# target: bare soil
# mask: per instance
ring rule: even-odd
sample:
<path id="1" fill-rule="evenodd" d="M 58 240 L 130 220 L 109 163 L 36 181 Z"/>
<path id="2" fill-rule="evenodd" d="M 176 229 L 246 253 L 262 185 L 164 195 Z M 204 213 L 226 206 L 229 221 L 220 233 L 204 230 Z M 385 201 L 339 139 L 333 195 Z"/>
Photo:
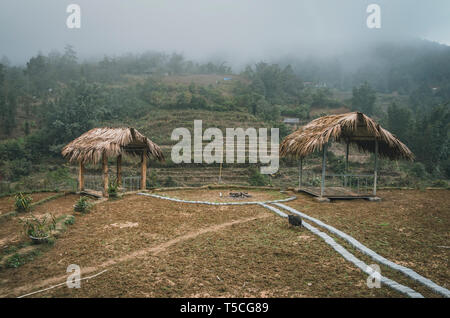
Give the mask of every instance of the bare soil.
<path id="1" fill-rule="evenodd" d="M 199 190 L 183 190 L 165 191 L 157 192 L 156 194 L 169 197 L 186 200 L 196 201 L 219 202 L 243 202 L 268 201 L 288 198 L 289 195 L 281 193 L 278 191 L 273 190 L 273 191 L 253 189 L 216 189 L 212 190 L 204 189 Z M 241 192 L 248 193 L 252 197 L 234 198 L 229 196 L 230 192 Z"/>
<path id="2" fill-rule="evenodd" d="M 0 198 L 0 215 L 6 213 L 10 212 L 15 210 L 14 202 L 15 202 L 14 196 L 8 196 Z M 56 192 L 42 192 L 40 193 L 34 193 L 29 195 L 32 197 L 32 203 L 35 203 L 41 200 L 56 194 Z"/>
<path id="3" fill-rule="evenodd" d="M 36 295 L 32 297 L 403 297 L 387 287 L 369 289 L 366 285 L 366 275 L 346 261 L 322 240 L 307 230 L 290 227 L 287 221 L 260 206 L 214 206 L 178 203 L 139 195 L 128 195 L 121 199 L 99 203 L 89 214 L 76 216 L 76 222 L 56 240 L 55 245 L 28 263 L 16 269 L 0 269 L 0 297 L 21 295 L 64 282 L 67 277 L 66 269 L 69 264 L 79 264 L 84 278 L 106 269 L 108 271 L 94 278 L 82 281 L 81 289 L 69 289 L 65 285 Z M 379 191 L 383 201 L 378 203 L 360 200 L 321 204 L 304 195 L 287 204 L 338 228 L 349 234 L 387 258 L 396 261 L 445 286 L 449 283 L 448 260 L 448 249 L 437 247 L 448 245 L 449 209 L 448 191 Z M 192 195 L 198 200 L 224 190 L 180 191 L 179 195 Z M 76 197 L 72 201 L 64 197 L 68 201 L 58 203 L 52 207 L 65 211 L 71 210 Z M 42 205 L 42 212 L 52 210 L 51 201 Z M 395 273 L 383 269 L 382 274 L 394 279 Z M 411 281 L 402 280 L 411 287 L 415 287 Z M 168 191 L 167 195 L 174 196 L 174 191 Z M 351 250 L 357 257 L 364 257 Z M 421 290 L 425 296 L 432 296 Z"/>
<path id="4" fill-rule="evenodd" d="M 319 203 L 310 196 L 305 194 L 299 194 L 297 200 L 285 203 L 287 205 L 329 224 L 350 235 L 379 254 L 392 261 L 412 269 L 418 273 L 449 289 L 450 285 L 450 269 L 449 264 L 450 248 L 450 190 L 383 190 L 376 193 L 382 198 L 382 202 L 371 202 L 364 200 L 337 200 L 330 203 Z M 393 273 L 391 277 L 412 287 L 414 286 L 425 295 L 432 296 L 427 289 L 409 280 L 404 280 L 402 275 L 383 267 L 382 272 Z M 371 264 L 371 258 L 365 259 L 363 255 L 357 255 Z"/>
<path id="5" fill-rule="evenodd" d="M 53 214 L 56 218 L 62 215 L 73 214 L 73 206 L 79 198 L 79 195 L 69 194 L 34 207 L 31 212 L 21 213 L 6 220 L 2 220 L 0 223 L 0 253 L 3 248 L 5 248 L 25 241 L 29 239 L 23 234 L 23 225 L 19 220 L 30 216 L 30 213 L 39 218 L 49 213 Z M 36 195 L 36 201 L 32 200 L 36 202 L 48 196 L 44 196 L 40 197 Z"/>

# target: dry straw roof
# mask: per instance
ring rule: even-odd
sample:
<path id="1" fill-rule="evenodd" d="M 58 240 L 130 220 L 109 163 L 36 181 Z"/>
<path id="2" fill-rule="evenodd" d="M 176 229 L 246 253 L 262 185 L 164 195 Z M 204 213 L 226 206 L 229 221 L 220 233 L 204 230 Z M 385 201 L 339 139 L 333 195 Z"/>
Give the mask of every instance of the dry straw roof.
<path id="1" fill-rule="evenodd" d="M 72 162 L 95 163 L 100 162 L 104 152 L 107 157 L 116 157 L 124 152 L 133 155 L 140 155 L 144 149 L 148 158 L 151 156 L 161 161 L 165 159 L 159 146 L 133 128 L 95 128 L 90 130 L 74 140 L 64 147 L 62 151 L 62 156 Z"/>
<path id="2" fill-rule="evenodd" d="M 375 144 L 374 139 L 378 139 L 379 149 L 379 155 L 394 160 L 402 159 L 413 160 L 415 155 L 403 143 L 387 130 L 383 128 L 372 119 L 360 112 L 352 112 L 344 114 L 326 116 L 315 119 L 308 124 L 289 135 L 283 140 L 280 146 L 280 156 L 305 157 L 314 152 L 322 149 L 325 144 L 331 141 L 342 142 L 347 142 L 357 145 L 359 149 L 365 152 L 375 152 Z"/>

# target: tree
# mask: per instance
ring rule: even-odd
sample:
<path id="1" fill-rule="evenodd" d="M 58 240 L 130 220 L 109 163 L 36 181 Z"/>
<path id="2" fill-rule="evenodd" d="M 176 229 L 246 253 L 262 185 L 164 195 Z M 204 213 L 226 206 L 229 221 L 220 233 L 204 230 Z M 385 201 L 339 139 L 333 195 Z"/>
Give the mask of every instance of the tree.
<path id="1" fill-rule="evenodd" d="M 34 94 L 40 95 L 52 86 L 50 78 L 49 66 L 47 62 L 47 58 L 41 54 L 37 56 L 31 58 L 27 65 L 25 70 L 25 74 L 27 75 L 32 86 L 31 89 Z"/>
<path id="2" fill-rule="evenodd" d="M 444 174 L 448 170 L 449 154 L 449 148 L 450 142 L 449 138 L 450 124 L 450 110 L 447 103 L 433 107 L 430 112 L 418 112 L 411 145 L 412 150 L 416 156 L 416 159 L 424 164 L 426 169 L 429 173 Z"/>
<path id="3" fill-rule="evenodd" d="M 10 88 L 11 84 L 6 78 L 6 68 L 0 63 L 0 122 L 2 130 L 2 133 L 9 135 L 15 126 L 16 122 L 17 98 L 17 91 L 13 89 L 15 87 Z"/>
<path id="4" fill-rule="evenodd" d="M 373 114 L 376 97 L 375 92 L 366 81 L 358 88 L 354 86 L 353 91 L 352 102 L 351 100 L 353 110 L 360 111 L 368 115 L 372 115 Z"/>
<path id="5" fill-rule="evenodd" d="M 412 113 L 408 108 L 400 107 L 394 102 L 394 103 L 390 105 L 387 112 L 388 116 L 387 120 L 387 124 L 389 131 L 393 132 L 403 143 L 409 144 L 412 125 Z"/>
<path id="6" fill-rule="evenodd" d="M 173 53 L 170 58 L 169 62 L 168 62 L 167 66 L 169 70 L 172 74 L 180 74 L 183 72 L 184 68 L 184 59 L 183 55 L 175 53 Z"/>
<path id="7" fill-rule="evenodd" d="M 93 127 L 95 123 L 102 119 L 107 111 L 105 104 L 104 96 L 100 91 L 99 86 L 83 82 L 72 82 L 65 90 L 61 97 L 46 104 L 44 118 L 44 123 L 47 131 L 48 145 L 58 145 L 66 143 L 76 138 Z"/>

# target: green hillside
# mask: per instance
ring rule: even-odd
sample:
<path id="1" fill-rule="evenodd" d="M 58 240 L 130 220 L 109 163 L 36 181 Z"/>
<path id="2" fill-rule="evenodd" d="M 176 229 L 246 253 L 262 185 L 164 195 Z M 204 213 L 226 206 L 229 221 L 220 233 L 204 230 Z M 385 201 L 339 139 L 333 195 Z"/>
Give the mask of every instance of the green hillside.
<path id="1" fill-rule="evenodd" d="M 217 127 L 225 134 L 225 128 L 280 128 L 280 139 L 299 127 L 283 124 L 284 118 L 298 118 L 302 125 L 319 116 L 358 110 L 367 114 L 396 135 L 412 150 L 416 157 L 416 163 L 382 162 L 381 182 L 389 186 L 447 186 L 450 175 L 449 143 L 448 128 L 450 118 L 444 72 L 437 87 L 420 84 L 420 79 L 410 77 L 408 90 L 397 91 L 376 90 L 367 82 L 361 82 L 350 90 L 341 88 L 331 82 L 305 81 L 300 66 L 297 70 L 289 64 L 271 64 L 263 62 L 248 66 L 237 75 L 224 63 L 211 63 L 201 64 L 185 60 L 181 55 L 173 54 L 148 53 L 131 59 L 127 56 L 111 58 L 107 57 L 97 62 L 79 62 L 73 47 L 67 46 L 63 54 L 36 55 L 24 67 L 0 64 L 0 170 L 1 192 L 39 187 L 74 186 L 75 167 L 69 167 L 61 157 L 62 147 L 93 127 L 108 126 L 127 126 L 134 127 L 160 145 L 167 159 L 165 163 L 150 162 L 150 173 L 153 184 L 182 185 L 206 184 L 218 180 L 218 165 L 192 164 L 175 165 L 170 159 L 171 147 L 176 143 L 170 139 L 174 128 L 183 127 L 193 131 L 194 120 L 202 120 L 203 128 Z M 282 158 L 280 171 L 272 176 L 263 176 L 248 164 L 224 164 L 222 181 L 230 183 L 247 183 L 293 186 L 297 181 L 297 162 Z M 354 173 L 372 170 L 371 156 L 356 154 L 354 150 L 350 156 Z M 342 172 L 343 152 L 337 145 L 331 149 L 329 172 Z M 125 160 L 125 173 L 131 176 L 138 172 L 136 160 L 129 158 Z M 320 170 L 320 158 L 313 156 L 308 164 L 311 169 Z M 95 167 L 87 167 L 91 174 L 99 174 Z M 422 59 L 421 69 L 426 68 Z M 412 75 L 409 68 L 405 75 Z M 429 76 L 424 71 L 422 78 Z"/>

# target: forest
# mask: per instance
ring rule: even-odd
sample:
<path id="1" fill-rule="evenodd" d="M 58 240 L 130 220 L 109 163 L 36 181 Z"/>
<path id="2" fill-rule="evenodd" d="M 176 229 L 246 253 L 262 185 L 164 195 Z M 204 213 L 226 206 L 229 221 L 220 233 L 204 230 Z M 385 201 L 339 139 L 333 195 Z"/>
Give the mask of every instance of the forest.
<path id="1" fill-rule="evenodd" d="M 106 124 L 130 123 L 159 110 L 204 110 L 216 112 L 225 117 L 227 112 L 247 114 L 273 127 L 279 127 L 281 139 L 291 131 L 282 122 L 283 117 L 296 117 L 304 123 L 333 109 L 345 109 L 361 111 L 374 118 L 406 144 L 417 157 L 408 172 L 420 179 L 441 180 L 447 185 L 450 178 L 449 137 L 450 111 L 450 47 L 426 41 L 417 41 L 413 43 L 379 44 L 370 50 L 370 54 L 352 66 L 348 65 L 352 57 L 308 58 L 282 58 L 271 61 L 257 61 L 237 70 L 224 61 L 203 63 L 190 60 L 178 53 L 149 52 L 119 56 L 106 56 L 97 60 L 79 60 L 75 47 L 67 45 L 62 52 L 54 51 L 47 54 L 37 53 L 24 65 L 12 65 L 6 56 L 0 60 L 0 181 L 15 181 L 32 173 L 34 167 L 50 162 L 63 162 L 60 153 L 62 146 L 93 127 Z M 170 78 L 197 75 L 217 75 L 234 78 L 226 88 L 216 80 L 204 86 L 193 81 L 186 85 L 172 84 Z"/>

